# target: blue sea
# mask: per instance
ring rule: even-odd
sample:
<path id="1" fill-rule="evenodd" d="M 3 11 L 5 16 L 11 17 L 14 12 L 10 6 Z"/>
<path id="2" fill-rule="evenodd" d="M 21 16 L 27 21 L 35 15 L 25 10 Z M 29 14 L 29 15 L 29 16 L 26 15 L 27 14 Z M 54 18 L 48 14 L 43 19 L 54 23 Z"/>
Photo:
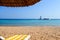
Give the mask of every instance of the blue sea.
<path id="1" fill-rule="evenodd" d="M 26 19 L 0 19 L 0 26 L 60 26 L 60 20 L 38 20 L 28 19 L 24 20 Z"/>

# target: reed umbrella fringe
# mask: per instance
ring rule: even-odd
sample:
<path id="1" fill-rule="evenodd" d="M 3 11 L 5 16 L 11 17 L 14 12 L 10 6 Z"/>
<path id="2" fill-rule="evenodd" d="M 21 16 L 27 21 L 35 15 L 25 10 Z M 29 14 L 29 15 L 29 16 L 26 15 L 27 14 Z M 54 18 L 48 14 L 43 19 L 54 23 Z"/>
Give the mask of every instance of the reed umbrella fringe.
<path id="1" fill-rule="evenodd" d="M 0 6 L 4 6 L 11 7 L 21 7 L 33 5 L 38 2 L 42 0 L 0 0 Z"/>

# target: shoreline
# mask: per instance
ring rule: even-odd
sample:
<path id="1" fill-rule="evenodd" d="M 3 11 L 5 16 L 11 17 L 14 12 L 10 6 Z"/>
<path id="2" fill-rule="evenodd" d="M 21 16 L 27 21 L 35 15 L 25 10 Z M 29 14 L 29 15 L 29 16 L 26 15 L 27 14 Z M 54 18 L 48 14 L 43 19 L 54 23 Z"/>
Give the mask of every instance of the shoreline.
<path id="1" fill-rule="evenodd" d="M 8 38 L 6 37 L 12 36 L 18 34 L 27 34 L 31 35 L 31 36 L 30 40 L 57 40 L 55 39 L 60 40 L 60 27 L 48 26 L 18 26 L 20 27 L 14 26 L 0 26 L 0 35 L 3 35 L 1 36 Z"/>
<path id="2" fill-rule="evenodd" d="M 49 26 L 51 25 L 44 26 L 46 25 L 36 26 L 9 26 L 11 25 L 5 26 L 6 25 L 2 26 L 0 24 L 0 27 L 60 27 L 60 25 L 56 26 L 57 25 L 51 26 L 53 25 Z"/>

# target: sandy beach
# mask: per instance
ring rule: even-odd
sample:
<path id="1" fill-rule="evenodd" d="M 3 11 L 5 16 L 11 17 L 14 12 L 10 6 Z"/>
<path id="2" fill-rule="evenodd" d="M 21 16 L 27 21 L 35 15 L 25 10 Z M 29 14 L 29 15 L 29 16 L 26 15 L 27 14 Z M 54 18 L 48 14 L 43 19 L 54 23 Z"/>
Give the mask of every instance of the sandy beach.
<path id="1" fill-rule="evenodd" d="M 16 27 L 18 26 L 0 26 L 0 35 L 4 36 L 5 38 L 18 34 L 30 34 L 31 36 L 30 40 L 60 40 L 60 27 L 56 27 L 50 26 L 49 27 L 47 26 L 40 27 L 38 26 L 39 27 L 34 26 L 36 27 L 32 26 L 31 27 L 29 26 L 24 26 L 26 27 L 22 26 L 18 27 L 20 26 Z"/>

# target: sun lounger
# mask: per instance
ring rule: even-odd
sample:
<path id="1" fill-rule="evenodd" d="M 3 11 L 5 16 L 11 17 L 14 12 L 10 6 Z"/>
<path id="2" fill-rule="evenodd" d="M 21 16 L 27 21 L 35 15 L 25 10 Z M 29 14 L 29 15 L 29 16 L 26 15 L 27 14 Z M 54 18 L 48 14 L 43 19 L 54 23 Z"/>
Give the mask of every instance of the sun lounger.
<path id="1" fill-rule="evenodd" d="M 14 36 L 4 39 L 6 40 L 29 40 L 30 36 L 31 35 L 14 35 Z"/>

